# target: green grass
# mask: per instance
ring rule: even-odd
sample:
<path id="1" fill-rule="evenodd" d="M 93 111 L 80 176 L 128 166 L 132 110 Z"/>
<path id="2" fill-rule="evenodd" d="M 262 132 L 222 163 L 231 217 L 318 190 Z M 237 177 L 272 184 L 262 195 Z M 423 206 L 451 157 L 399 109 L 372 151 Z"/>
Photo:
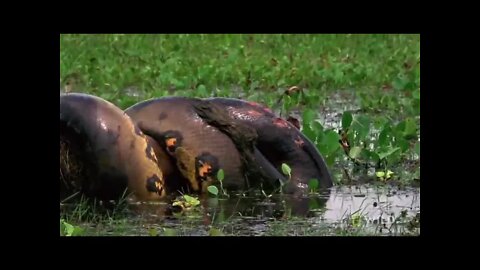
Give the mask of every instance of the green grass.
<path id="1" fill-rule="evenodd" d="M 294 85 L 305 87 L 317 91 L 333 91 L 341 89 L 369 90 L 392 86 L 401 90 L 408 89 L 413 90 L 419 87 L 419 62 L 420 56 L 419 35 L 210 35 L 185 34 L 181 35 L 62 35 L 60 39 L 60 67 L 62 79 L 71 74 L 79 74 L 85 86 L 84 91 L 108 96 L 128 87 L 136 86 L 145 92 L 146 97 L 166 95 L 168 89 L 191 90 L 190 95 L 209 95 L 218 88 L 221 94 L 230 95 L 232 87 L 237 86 L 249 93 L 253 90 L 270 91 Z"/>
<path id="2" fill-rule="evenodd" d="M 175 34 L 153 35 L 69 35 L 60 36 L 60 82 L 63 87 L 100 96 L 124 108 L 146 99 L 170 95 L 200 97 L 219 96 L 241 98 L 264 103 L 281 111 L 283 116 L 298 113 L 302 126 L 302 131 L 313 141 L 332 167 L 338 184 L 356 183 L 368 179 L 380 184 L 389 182 L 409 185 L 420 180 L 420 134 L 420 35 L 373 35 L 369 34 L 335 35 L 304 34 L 294 35 L 225 35 Z M 283 96 L 284 91 L 296 85 L 303 91 Z M 388 179 L 376 177 L 376 173 L 389 172 L 394 172 Z M 337 113 L 338 117 L 330 116 L 328 124 L 325 119 L 326 111 Z M 343 149 L 339 142 L 342 138 L 349 146 Z"/>

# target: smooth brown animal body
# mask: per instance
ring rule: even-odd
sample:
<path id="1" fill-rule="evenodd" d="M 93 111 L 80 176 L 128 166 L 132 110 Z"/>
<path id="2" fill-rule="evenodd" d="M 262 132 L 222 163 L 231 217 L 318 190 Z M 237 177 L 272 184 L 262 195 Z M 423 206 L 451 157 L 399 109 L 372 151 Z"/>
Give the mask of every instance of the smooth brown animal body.
<path id="1" fill-rule="evenodd" d="M 223 169 L 226 176 L 224 183 L 224 188 L 238 190 L 248 186 L 243 171 L 241 158 L 234 143 L 228 136 L 206 122 L 198 116 L 193 106 L 193 102 L 202 102 L 198 99 L 177 97 L 169 97 L 167 98 L 153 99 L 139 103 L 125 110 L 134 122 L 144 133 L 153 138 L 175 159 L 179 169 L 188 180 L 193 191 L 205 191 L 205 185 L 215 180 L 215 176 L 219 169 Z"/>
<path id="2" fill-rule="evenodd" d="M 290 192 L 294 192 L 297 187 L 301 189 L 306 189 L 309 181 L 312 179 L 318 179 L 321 188 L 328 188 L 333 185 L 332 176 L 322 156 L 318 151 L 313 143 L 301 133 L 299 129 L 289 122 L 276 116 L 271 110 L 257 103 L 245 101 L 237 99 L 223 98 L 211 98 L 207 100 L 215 104 L 224 106 L 231 118 L 255 128 L 258 134 L 258 137 L 256 145 L 260 151 L 271 163 L 276 169 L 281 170 L 281 164 L 284 163 L 288 164 L 292 170 L 291 175 L 291 179 L 294 186 L 290 185 Z"/>
<path id="3" fill-rule="evenodd" d="M 160 149 L 153 140 L 149 140 L 124 112 L 109 102 L 94 96 L 83 94 L 62 94 L 60 98 L 60 192 L 62 199 L 75 193 L 80 192 L 88 196 L 105 200 L 112 200 L 120 198 L 127 190 L 133 192 L 138 199 L 151 201 L 160 199 L 166 195 L 163 174 L 158 164 L 157 156 L 153 149 Z M 71 166 L 75 166 L 76 172 L 72 171 Z"/>
<path id="4" fill-rule="evenodd" d="M 173 97 L 153 99 L 138 103 L 123 111 L 101 98 L 83 94 L 61 94 L 60 99 L 60 154 L 61 158 L 60 175 L 61 199 L 79 191 L 88 196 L 106 200 L 119 199 L 126 189 L 134 194 L 139 201 L 159 200 L 176 191 L 189 192 L 205 192 L 208 185 L 216 182 L 216 174 L 220 168 L 225 172 L 224 187 L 229 190 L 245 190 L 252 186 L 279 187 L 278 182 L 288 182 L 285 192 L 294 193 L 305 191 L 309 180 L 313 178 L 318 179 L 322 188 L 332 187 L 332 178 L 321 155 L 310 141 L 292 124 L 274 115 L 269 109 L 255 103 L 234 99 L 218 98 L 204 99 Z M 292 170 L 291 182 L 279 172 L 282 163 L 288 164 Z"/>

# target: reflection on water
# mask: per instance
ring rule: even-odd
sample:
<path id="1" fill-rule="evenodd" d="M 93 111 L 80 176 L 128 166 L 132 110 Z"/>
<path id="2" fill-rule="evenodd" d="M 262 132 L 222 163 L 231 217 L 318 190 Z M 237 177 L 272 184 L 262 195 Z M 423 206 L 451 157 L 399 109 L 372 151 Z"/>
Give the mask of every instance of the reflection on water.
<path id="1" fill-rule="evenodd" d="M 408 214 L 420 212 L 420 188 L 413 188 L 401 190 L 394 188 L 387 188 L 377 189 L 365 187 L 358 187 L 347 187 L 335 188 L 332 192 L 326 205 L 325 219 L 331 221 L 336 221 L 342 219 L 347 215 L 358 211 L 370 219 L 377 219 L 383 217 L 400 216 L 402 211 L 406 210 Z"/>
<path id="2" fill-rule="evenodd" d="M 284 229 L 286 235 L 336 235 L 335 228 L 361 231 L 370 234 L 379 234 L 398 235 L 405 231 L 413 219 L 419 218 L 420 212 L 420 188 L 409 188 L 356 186 L 348 187 L 336 187 L 320 194 L 314 194 L 300 198 L 283 195 L 275 195 L 268 198 L 262 195 L 249 197 L 243 196 L 233 196 L 228 199 L 221 199 L 208 197 L 201 199 L 201 207 L 192 210 L 175 213 L 168 204 L 143 204 L 131 205 L 132 214 L 143 224 L 162 227 L 171 227 L 182 231 L 182 235 L 208 235 L 207 231 L 210 226 L 221 228 L 228 234 L 237 235 L 271 235 L 271 230 L 275 230 L 274 235 L 281 235 Z M 417 225 L 416 235 L 420 231 Z"/>

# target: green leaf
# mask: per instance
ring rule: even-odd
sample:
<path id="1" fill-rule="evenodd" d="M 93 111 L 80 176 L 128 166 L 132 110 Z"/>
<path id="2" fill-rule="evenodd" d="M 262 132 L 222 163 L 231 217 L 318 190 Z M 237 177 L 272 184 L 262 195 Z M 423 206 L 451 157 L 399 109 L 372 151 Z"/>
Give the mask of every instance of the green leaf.
<path id="1" fill-rule="evenodd" d="M 401 135 L 405 131 L 406 125 L 406 121 L 404 120 L 400 122 L 395 126 L 395 132 L 397 135 Z"/>
<path id="2" fill-rule="evenodd" d="M 377 171 L 379 172 L 376 172 L 376 176 L 379 178 L 383 178 L 385 176 L 385 172 L 381 171 Z"/>
<path id="3" fill-rule="evenodd" d="M 282 171 L 285 175 L 289 175 L 287 176 L 291 177 L 291 169 L 287 164 L 283 163 L 282 162 L 281 169 L 282 167 Z"/>
<path id="4" fill-rule="evenodd" d="M 352 122 L 351 129 L 352 129 L 358 133 L 358 134 L 356 139 L 360 141 L 364 139 L 367 135 L 369 133 L 370 127 L 370 118 L 364 115 L 359 115 L 354 118 Z"/>
<path id="5" fill-rule="evenodd" d="M 374 125 L 376 129 L 381 129 L 383 127 L 384 129 L 387 125 L 390 126 L 389 119 L 385 116 L 379 116 L 374 118 Z"/>
<path id="6" fill-rule="evenodd" d="M 365 158 L 370 160 L 376 163 L 380 160 L 378 154 L 373 151 L 371 151 L 367 149 L 362 149 L 362 151 L 361 155 L 365 157 Z"/>
<path id="7" fill-rule="evenodd" d="M 303 134 L 313 142 L 315 141 L 317 137 L 316 134 L 311 128 L 309 124 L 306 124 L 304 121 L 303 125 L 302 130 L 301 130 Z"/>
<path id="8" fill-rule="evenodd" d="M 208 186 L 207 190 L 212 194 L 216 196 L 218 195 L 218 191 L 219 192 L 217 187 L 213 185 L 209 185 L 211 186 Z"/>
<path id="9" fill-rule="evenodd" d="M 219 169 L 219 171 L 217 173 L 217 178 L 219 181 L 223 181 L 224 177 L 224 171 L 223 169 Z"/>
<path id="10" fill-rule="evenodd" d="M 74 231 L 74 226 L 64 221 L 63 220 L 64 233 L 65 236 L 72 236 L 72 235 Z"/>
<path id="11" fill-rule="evenodd" d="M 397 138 L 397 142 L 396 144 L 399 148 L 400 146 L 401 151 L 404 152 L 408 151 L 410 147 L 410 142 L 407 140 L 403 138 Z"/>
<path id="12" fill-rule="evenodd" d="M 340 140 L 340 137 L 338 133 L 332 130 L 329 130 L 325 132 L 323 137 L 322 140 L 323 150 L 324 148 L 325 152 L 324 154 L 330 154 L 332 153 L 340 147 L 340 145 L 338 141 Z"/>
<path id="13" fill-rule="evenodd" d="M 349 127 L 350 127 L 351 123 L 352 123 L 353 117 L 351 113 L 352 112 L 347 111 L 343 113 L 342 120 L 342 127 L 344 130 Z"/>
<path id="14" fill-rule="evenodd" d="M 420 141 L 418 141 L 415 145 L 414 147 L 415 151 L 417 154 L 418 155 L 420 156 Z"/>
<path id="15" fill-rule="evenodd" d="M 319 181 L 316 179 L 310 179 L 308 183 L 309 190 L 314 191 L 316 191 L 317 190 L 319 185 Z"/>
<path id="16" fill-rule="evenodd" d="M 311 125 L 311 124 L 315 118 L 316 117 L 316 113 L 312 110 L 310 109 L 306 109 L 303 113 L 302 119 L 303 121 L 303 125 Z"/>
<path id="17" fill-rule="evenodd" d="M 383 159 L 391 155 L 402 148 L 398 147 L 388 147 L 387 150 L 379 152 L 377 152 L 378 155 L 380 159 Z"/>
<path id="18" fill-rule="evenodd" d="M 315 121 L 313 121 L 312 125 L 311 123 L 312 128 L 315 132 L 318 137 L 320 132 L 321 134 L 324 130 L 324 128 L 321 123 L 317 120 Z"/>
<path id="19" fill-rule="evenodd" d="M 412 118 L 408 118 L 405 120 L 405 124 L 404 135 L 405 139 L 411 139 L 415 138 L 417 134 L 416 133 L 417 127 L 414 119 Z"/>
<path id="20" fill-rule="evenodd" d="M 325 160 L 328 166 L 333 166 L 333 165 L 335 162 L 338 155 L 339 154 L 335 154 L 335 152 L 328 154 L 325 156 Z"/>
<path id="21" fill-rule="evenodd" d="M 408 140 L 413 139 L 417 137 L 417 126 L 415 120 L 412 118 L 408 118 L 403 121 L 402 121 L 395 127 L 395 131 L 397 136 Z"/>
<path id="22" fill-rule="evenodd" d="M 392 136 L 392 131 L 390 126 L 386 125 L 382 131 L 380 132 L 378 142 L 379 146 L 380 146 L 384 147 L 389 146 L 390 142 L 391 134 Z"/>
<path id="23" fill-rule="evenodd" d="M 358 146 L 355 146 L 350 149 L 349 155 L 351 158 L 356 159 L 359 155 L 361 152 L 362 148 Z"/>
<path id="24" fill-rule="evenodd" d="M 196 206 L 200 204 L 200 202 L 197 198 L 187 195 L 183 195 L 183 197 L 187 203 L 193 206 Z"/>

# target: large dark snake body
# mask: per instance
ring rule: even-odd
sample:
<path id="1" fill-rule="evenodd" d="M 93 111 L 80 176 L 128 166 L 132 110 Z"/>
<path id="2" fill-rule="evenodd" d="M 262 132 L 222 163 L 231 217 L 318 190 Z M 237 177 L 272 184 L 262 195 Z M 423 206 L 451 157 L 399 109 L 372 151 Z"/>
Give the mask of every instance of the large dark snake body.
<path id="1" fill-rule="evenodd" d="M 66 198 L 76 192 L 103 200 L 116 200 L 126 192 L 133 193 L 139 201 L 159 200 L 176 191 L 189 192 L 205 192 L 208 185 L 216 182 L 216 173 L 222 168 L 225 176 L 223 184 L 226 189 L 239 190 L 260 186 L 278 187 L 279 183 L 287 183 L 285 191 L 291 193 L 305 191 L 309 179 L 318 179 L 322 188 L 332 187 L 332 178 L 323 158 L 314 145 L 294 125 L 275 115 L 267 108 L 258 104 L 237 99 L 217 98 L 204 99 L 177 97 L 158 98 L 141 102 L 123 111 L 111 103 L 95 96 L 84 94 L 73 93 L 60 95 L 60 199 Z M 281 173 L 281 163 L 289 164 L 292 172 L 290 180 Z"/>

